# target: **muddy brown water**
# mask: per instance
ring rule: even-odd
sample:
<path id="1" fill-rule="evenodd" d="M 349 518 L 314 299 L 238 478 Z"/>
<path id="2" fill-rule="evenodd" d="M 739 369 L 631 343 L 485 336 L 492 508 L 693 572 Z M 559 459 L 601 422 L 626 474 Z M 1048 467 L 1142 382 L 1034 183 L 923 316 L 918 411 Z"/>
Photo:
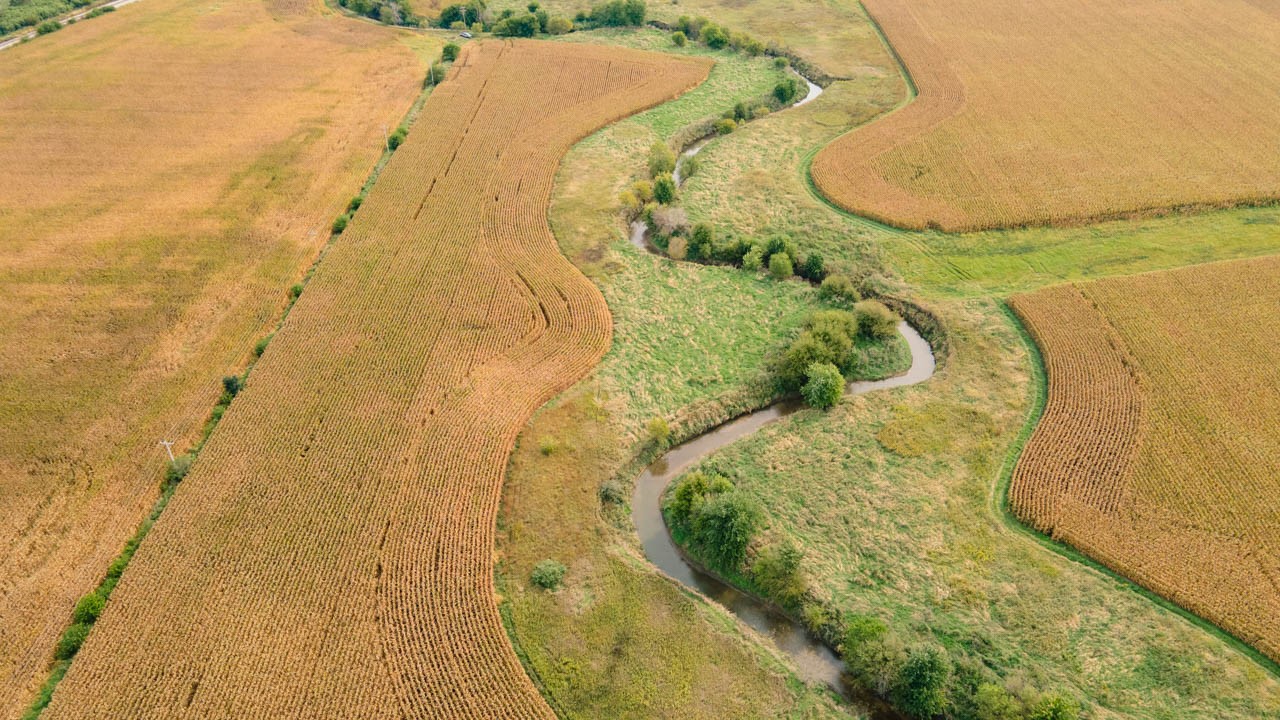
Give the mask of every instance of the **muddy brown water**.
<path id="1" fill-rule="evenodd" d="M 751 627 L 771 639 L 778 649 L 790 656 L 798 674 L 805 682 L 826 684 L 840 693 L 852 704 L 875 720 L 897 720 L 904 717 L 879 700 L 856 693 L 845 680 L 843 663 L 835 653 L 801 626 L 773 607 L 728 585 L 689 563 L 672 540 L 661 511 L 661 498 L 668 485 L 689 467 L 716 451 L 804 407 L 799 400 L 785 400 L 719 426 L 670 450 L 651 464 L 636 481 L 632 499 L 632 517 L 647 558 L 666 575 L 722 605 Z M 858 381 L 847 384 L 847 394 L 862 394 L 920 383 L 930 378 L 935 371 L 935 360 L 929 343 L 905 321 L 898 326 L 911 351 L 912 365 L 904 374 L 878 381 Z"/>

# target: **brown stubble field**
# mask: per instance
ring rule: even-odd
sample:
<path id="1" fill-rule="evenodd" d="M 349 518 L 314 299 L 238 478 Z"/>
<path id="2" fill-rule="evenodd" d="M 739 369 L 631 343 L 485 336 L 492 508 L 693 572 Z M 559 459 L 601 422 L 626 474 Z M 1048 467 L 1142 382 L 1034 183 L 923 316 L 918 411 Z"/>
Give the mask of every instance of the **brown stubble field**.
<path id="1" fill-rule="evenodd" d="M 910 3 L 870 0 L 864 3 L 904 61 L 920 92 L 908 106 L 842 137 L 818 153 L 812 165 L 813 180 L 826 196 L 850 211 L 900 227 L 963 231 L 1012 226 L 1076 223 L 1094 219 L 1269 202 L 1280 196 L 1280 125 L 1273 121 L 1280 109 L 1280 14 L 1273 5 L 1236 0 L 1219 3 L 1108 0 L 1104 2 L 1018 3 L 1007 0 L 914 0 Z"/>
<path id="2" fill-rule="evenodd" d="M 553 717 L 512 651 L 497 610 L 493 571 L 495 520 L 506 463 L 518 432 L 536 408 L 586 373 L 609 346 L 610 313 L 597 289 L 562 257 L 547 226 L 547 205 L 556 165 L 571 144 L 601 125 L 671 98 L 706 79 L 709 63 L 602 46 L 490 41 L 468 45 L 446 81 L 432 93 L 405 144 L 396 152 L 353 222 L 329 253 L 135 559 L 53 698 L 48 718 L 149 716 L 320 717 Z"/>
<path id="3" fill-rule="evenodd" d="M 1010 491 L 1011 507 L 1022 519 L 1222 627 L 1276 660 L 1280 660 L 1280 411 L 1280 356 L 1274 340 L 1280 332 L 1280 257 L 1266 257 L 1048 288 L 1010 301 L 1044 352 L 1050 391 L 1045 412 L 1016 467 Z"/>
<path id="4" fill-rule="evenodd" d="M 381 151 L 382 125 L 398 123 L 419 92 L 421 62 L 395 32 L 335 17 L 316 3 L 214 3 L 207 0 L 147 0 L 0 53 L 0 292 L 0 716 L 15 717 L 44 677 L 55 640 L 68 623 L 76 598 L 93 587 L 156 499 L 165 457 L 158 440 L 174 440 L 177 453 L 195 439 L 221 389 L 220 376 L 240 370 L 257 338 L 269 331 L 284 307 L 286 289 L 300 278 L 328 236 L 329 224 L 360 186 Z"/>

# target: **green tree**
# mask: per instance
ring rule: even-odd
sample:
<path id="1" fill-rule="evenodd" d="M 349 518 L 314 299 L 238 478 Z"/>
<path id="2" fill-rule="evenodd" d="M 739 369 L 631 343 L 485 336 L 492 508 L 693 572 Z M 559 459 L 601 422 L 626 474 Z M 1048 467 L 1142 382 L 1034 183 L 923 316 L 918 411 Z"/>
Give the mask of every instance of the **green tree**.
<path id="1" fill-rule="evenodd" d="M 740 567 L 751 539 L 763 523 L 763 513 L 755 502 L 738 492 L 715 493 L 704 503 L 693 519 L 692 537 L 702 553 L 712 565 L 724 570 L 735 570 Z"/>
<path id="2" fill-rule="evenodd" d="M 775 253 L 769 257 L 769 266 L 770 274 L 776 279 L 785 279 L 789 277 L 793 274 L 793 269 L 792 262 L 789 256 L 784 253 Z"/>
<path id="3" fill-rule="evenodd" d="M 891 698 L 898 708 L 908 715 L 921 720 L 928 720 L 942 713 L 947 707 L 945 691 L 952 670 L 950 661 L 944 653 L 936 647 L 927 646 L 911 650 L 898 672 L 890 692 Z"/>
<path id="4" fill-rule="evenodd" d="M 556 16 L 550 18 L 545 27 L 546 32 L 553 35 L 561 35 L 566 34 L 572 31 L 574 26 L 572 21 L 564 17 Z"/>
<path id="5" fill-rule="evenodd" d="M 815 251 L 808 254 L 803 263 L 797 268 L 797 274 L 801 277 L 812 282 L 821 282 L 825 276 L 825 263 L 822 255 Z"/>
<path id="6" fill-rule="evenodd" d="M 531 14 L 513 15 L 501 20 L 493 26 L 493 34 L 502 37 L 532 37 L 539 31 L 539 22 L 537 17 Z"/>
<path id="7" fill-rule="evenodd" d="M 854 311 L 858 320 L 859 333 L 865 337 L 884 340 L 894 338 L 897 334 L 898 318 L 892 311 L 880 302 L 869 300 L 859 302 L 854 305 Z"/>
<path id="8" fill-rule="evenodd" d="M 794 603 L 804 594 L 806 587 L 799 574 L 803 552 L 788 540 L 765 546 L 756 556 L 752 563 L 751 570 L 752 579 L 767 595 L 786 604 Z"/>
<path id="9" fill-rule="evenodd" d="M 655 179 L 653 185 L 653 199 L 659 203 L 664 204 L 668 204 L 675 200 L 676 194 L 676 187 L 673 179 L 669 176 L 662 176 Z"/>
<path id="10" fill-rule="evenodd" d="M 447 62 L 455 61 L 460 52 L 460 46 L 450 41 L 443 46 L 441 54 L 441 59 Z"/>
<path id="11" fill-rule="evenodd" d="M 844 378 L 837 367 L 830 363 L 813 363 L 806 369 L 806 381 L 800 391 L 807 404 L 813 407 L 825 410 L 831 408 L 842 399 L 845 388 Z"/>
<path id="12" fill-rule="evenodd" d="M 684 32 L 678 30 L 672 33 L 671 37 L 673 44 L 677 47 L 685 47 L 688 38 Z"/>
<path id="13" fill-rule="evenodd" d="M 857 303 L 861 298 L 853 282 L 847 275 L 832 274 L 823 279 L 818 293 L 823 300 L 851 303 Z"/>
<path id="14" fill-rule="evenodd" d="M 676 155 L 667 143 L 657 140 L 650 148 L 648 165 L 650 177 L 654 178 L 671 174 L 676 167 Z"/>
<path id="15" fill-rule="evenodd" d="M 1021 713 L 1020 703 L 1004 688 L 992 683 L 980 684 L 974 694 L 974 711 L 976 715 L 976 720 L 1019 720 Z"/>
<path id="16" fill-rule="evenodd" d="M 722 49 L 728 44 L 729 40 L 728 32 L 723 28 L 715 24 L 707 23 L 701 28 L 700 35 L 703 42 L 709 47 L 713 49 Z"/>
<path id="17" fill-rule="evenodd" d="M 1032 708 L 1028 716 L 1028 720 L 1078 720 L 1080 713 L 1080 708 L 1076 702 L 1060 694 L 1054 693 L 1042 697 Z"/>

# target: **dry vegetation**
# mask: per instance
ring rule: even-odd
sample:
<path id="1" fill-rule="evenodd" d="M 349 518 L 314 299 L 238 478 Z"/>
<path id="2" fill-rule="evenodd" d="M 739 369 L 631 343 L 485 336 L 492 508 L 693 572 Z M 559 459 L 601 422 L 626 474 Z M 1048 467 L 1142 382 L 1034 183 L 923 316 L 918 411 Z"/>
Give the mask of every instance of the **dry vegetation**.
<path id="1" fill-rule="evenodd" d="M 0 244 L 0 677 L 0 717 L 15 717 L 43 678 L 57 635 L 67 626 L 76 597 L 93 587 L 156 499 L 165 455 L 156 442 L 167 437 L 179 451 L 195 438 L 221 390 L 219 378 L 244 364 L 257 338 L 275 322 L 285 302 L 285 289 L 299 277 L 328 236 L 328 227 L 379 156 L 383 123 L 396 123 L 419 92 L 419 60 L 391 32 L 334 18 L 305 1 L 292 9 L 255 2 L 212 3 L 202 0 L 148 0 L 0 54 Z"/>
<path id="2" fill-rule="evenodd" d="M 865 4 L 902 57 L 919 90 L 919 97 L 900 111 L 840 138 L 816 156 L 812 177 L 825 195 L 854 212 L 907 228 L 938 227 L 949 231 L 1077 221 L 1195 206 L 1207 207 L 1270 201 L 1280 194 L 1280 162 L 1266 148 L 1280 147 L 1280 126 L 1268 119 L 1276 116 L 1280 80 L 1273 71 L 1280 63 L 1280 15 L 1273 6 L 1246 0 L 1169 2 L 1113 0 L 1102 2 L 1033 3 L 938 0 L 870 0 Z"/>
<path id="3" fill-rule="evenodd" d="M 1044 351 L 1049 377 L 1049 397 L 1045 415 L 1017 465 L 1011 488 L 1011 505 L 1021 518 L 1225 628 L 1275 659 L 1280 659 L 1280 518 L 1275 507 L 1280 487 L 1280 361 L 1275 339 L 1280 332 L 1280 258 L 1270 257 L 1057 287 L 1013 298 L 1012 304 Z"/>
<path id="4" fill-rule="evenodd" d="M 469 44 L 446 82 L 437 88 L 355 219 L 328 254 L 194 467 L 136 557 L 49 706 L 47 718 L 190 714 L 264 718 L 360 714 L 366 717 L 554 717 L 516 659 L 498 616 L 493 580 L 495 518 L 506 464 L 517 432 L 536 408 L 588 371 L 610 343 L 610 314 L 599 292 L 560 255 L 545 218 L 556 163 L 571 144 L 598 126 L 673 97 L 706 78 L 708 63 L 613 48 L 530 42 Z"/>

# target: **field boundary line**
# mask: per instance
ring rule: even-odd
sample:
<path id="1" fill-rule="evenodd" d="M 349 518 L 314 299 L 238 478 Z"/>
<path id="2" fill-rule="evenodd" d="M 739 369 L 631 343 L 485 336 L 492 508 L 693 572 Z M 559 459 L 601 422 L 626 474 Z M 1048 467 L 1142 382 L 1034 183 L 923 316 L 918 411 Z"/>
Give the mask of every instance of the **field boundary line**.
<path id="1" fill-rule="evenodd" d="M 1169 611 L 1223 641 L 1234 650 L 1254 661 L 1273 677 L 1280 679 L 1280 664 L 1223 628 L 1133 581 L 1071 546 L 1048 536 L 1021 522 L 1011 510 L 1009 494 L 1013 471 L 1027 442 L 1043 415 L 1048 400 L 1048 380 L 1043 355 L 1023 323 L 1004 299 L 997 299 L 1001 312 L 1013 326 L 1027 351 L 1032 367 L 1032 379 L 1028 393 L 1031 401 L 1024 423 L 1007 452 L 996 477 L 988 492 L 988 505 L 999 526 L 1029 539 L 1047 550 L 1078 564 Z"/>

